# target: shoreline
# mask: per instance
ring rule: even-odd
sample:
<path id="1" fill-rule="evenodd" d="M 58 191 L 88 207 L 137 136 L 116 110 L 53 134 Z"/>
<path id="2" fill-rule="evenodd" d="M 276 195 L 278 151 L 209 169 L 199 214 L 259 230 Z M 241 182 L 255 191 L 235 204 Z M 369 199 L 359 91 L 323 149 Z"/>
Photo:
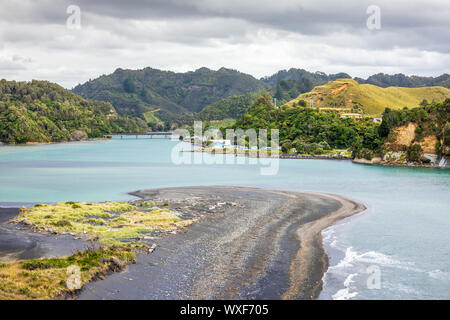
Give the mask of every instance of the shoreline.
<path id="1" fill-rule="evenodd" d="M 112 139 L 104 138 L 90 138 L 86 140 L 75 140 L 69 141 L 49 142 L 36 142 L 16 143 L 9 143 L 1 142 L 0 140 L 0 147 L 3 146 L 38 146 L 47 145 L 60 144 L 69 143 L 84 142 L 88 142 L 105 141 L 110 140 Z"/>
<path id="2" fill-rule="evenodd" d="M 211 187 L 180 187 L 137 191 L 129 194 L 144 200 L 169 200 L 176 210 L 183 210 L 187 200 L 201 217 L 198 222 L 181 231 L 152 239 L 157 245 L 157 249 L 150 254 L 139 254 L 136 265 L 130 265 L 126 272 L 113 274 L 105 279 L 87 284 L 78 295 L 79 299 L 263 299 L 316 299 L 321 292 L 324 275 L 328 268 L 328 256 L 323 244 L 322 231 L 336 222 L 365 210 L 365 206 L 336 195 L 312 192 L 288 191 L 238 187 L 215 186 Z M 23 259 L 65 255 L 77 248 L 81 249 L 86 245 L 85 241 L 66 237 L 36 233 L 3 224 L 17 213 L 18 209 L 0 209 L 0 236 L 1 240 L 0 257 L 4 262 Z M 201 206 L 194 206 L 198 200 Z"/>
<path id="3" fill-rule="evenodd" d="M 353 160 L 353 158 L 344 156 L 336 156 L 336 157 L 324 155 L 309 155 L 287 154 L 270 155 L 269 152 L 261 155 L 259 152 L 239 151 L 228 152 L 218 149 L 220 150 L 183 150 L 180 152 L 203 153 L 207 153 L 213 155 L 218 155 L 222 154 L 225 155 L 231 155 L 244 156 L 250 158 L 259 158 L 290 159 L 305 160 L 309 159 L 316 160 Z"/>
<path id="4" fill-rule="evenodd" d="M 372 162 L 371 160 L 363 159 L 354 159 L 353 158 L 352 163 L 363 165 L 373 166 L 388 167 L 395 167 L 400 168 L 398 167 L 407 168 L 418 168 L 439 169 L 450 169 L 450 166 L 444 166 L 442 167 L 437 165 L 429 164 L 404 163 L 388 162 Z"/>
<path id="5" fill-rule="evenodd" d="M 313 295 L 310 297 L 313 299 L 317 299 L 322 290 L 323 282 L 323 278 L 329 267 L 329 258 L 324 246 L 322 235 L 322 231 L 334 225 L 338 222 L 362 212 L 367 209 L 364 205 L 337 195 L 320 193 L 310 193 L 313 194 L 327 196 L 340 202 L 342 207 L 325 217 L 311 222 L 309 226 L 304 226 L 298 229 L 297 233 L 301 243 L 306 244 L 306 246 L 313 244 L 313 237 L 316 237 L 316 243 L 322 253 L 322 258 L 323 264 L 321 280 L 319 284 L 314 289 Z M 312 253 L 306 248 L 299 251 L 295 259 L 291 265 L 291 272 L 295 275 L 294 282 L 289 291 L 286 293 L 285 298 L 289 299 L 289 297 L 295 296 L 295 293 L 302 288 L 298 284 L 305 280 L 305 273 L 302 269 L 302 265 L 310 263 L 307 255 Z"/>
<path id="6" fill-rule="evenodd" d="M 215 186 L 211 187 L 194 187 L 170 188 L 138 191 L 131 194 L 144 200 L 157 199 L 209 198 L 226 208 L 220 213 L 214 213 L 212 207 L 206 209 L 203 218 L 180 233 L 157 239 L 158 248 L 152 254 L 139 256 L 137 264 L 130 267 L 126 274 L 115 274 L 104 280 L 87 285 L 80 295 L 80 299 L 281 299 L 315 299 L 319 296 L 323 277 L 328 267 L 328 257 L 323 245 L 321 231 L 342 219 L 361 212 L 366 208 L 362 205 L 339 196 L 320 193 Z"/>

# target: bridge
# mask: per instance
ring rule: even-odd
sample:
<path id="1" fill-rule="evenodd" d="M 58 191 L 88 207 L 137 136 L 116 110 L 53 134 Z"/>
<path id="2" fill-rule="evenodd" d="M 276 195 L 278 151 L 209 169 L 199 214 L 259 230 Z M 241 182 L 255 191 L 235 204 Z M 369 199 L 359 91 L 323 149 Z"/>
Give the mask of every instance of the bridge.
<path id="1" fill-rule="evenodd" d="M 173 132 L 149 132 L 145 133 L 116 133 L 104 135 L 104 138 L 106 138 L 110 139 L 114 137 L 119 137 L 120 135 L 120 139 L 126 138 L 129 137 L 136 137 L 136 139 L 142 138 L 143 139 L 151 139 L 155 136 L 160 136 L 164 138 L 171 138 Z"/>

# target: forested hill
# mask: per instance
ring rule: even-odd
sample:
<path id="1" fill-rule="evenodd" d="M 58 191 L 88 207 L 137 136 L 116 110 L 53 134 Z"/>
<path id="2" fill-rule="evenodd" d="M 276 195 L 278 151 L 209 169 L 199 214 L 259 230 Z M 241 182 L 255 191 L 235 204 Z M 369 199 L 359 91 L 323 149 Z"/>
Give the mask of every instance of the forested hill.
<path id="1" fill-rule="evenodd" d="M 412 109 L 392 110 L 388 109 L 384 112 L 383 121 L 380 127 L 380 135 L 384 139 L 386 151 L 394 151 L 398 152 L 407 151 L 411 152 L 411 148 L 415 146 L 417 152 L 450 156 L 450 98 L 440 103 L 430 104 Z"/>
<path id="2" fill-rule="evenodd" d="M 263 94 L 263 91 L 256 91 L 239 95 L 235 95 L 227 97 L 211 104 L 212 105 L 207 106 L 198 114 L 198 118 L 202 120 L 215 120 L 232 119 L 236 119 L 242 116 L 246 112 L 248 108 L 253 102 L 257 98 Z"/>
<path id="3" fill-rule="evenodd" d="M 3 79 L 0 83 L 0 141 L 7 143 L 44 142 L 55 142 L 77 140 L 100 137 L 107 133 L 120 132 L 145 132 L 147 128 L 146 123 L 141 119 L 129 117 L 120 117 L 110 103 L 99 101 L 87 100 L 56 84 L 45 81 L 18 82 L 14 81 L 7 81 Z"/>
<path id="4" fill-rule="evenodd" d="M 235 95 L 222 99 L 207 106 L 198 114 L 198 118 L 204 120 L 211 120 L 236 119 L 242 116 L 252 104 L 254 100 L 262 95 L 264 91 L 256 91 L 239 95 Z M 302 79 L 300 80 L 280 80 L 276 86 L 269 91 L 268 91 L 275 100 L 278 105 L 282 105 L 303 93 L 308 92 L 313 89 L 314 85 L 309 79 Z"/>
<path id="5" fill-rule="evenodd" d="M 382 73 L 378 73 L 370 76 L 366 79 L 355 77 L 354 80 L 361 84 L 370 84 L 384 88 L 392 86 L 399 87 L 415 88 L 431 86 L 440 86 L 450 88 L 450 74 L 445 74 L 435 77 L 430 77 L 413 75 L 409 76 L 401 73 L 392 75 Z M 315 85 L 321 85 L 331 81 L 343 78 L 351 78 L 351 76 L 346 73 L 328 74 L 321 72 L 309 72 L 303 69 L 292 68 L 288 70 L 281 70 L 269 77 L 264 77 L 261 80 L 273 87 L 277 85 L 281 80 L 294 80 L 299 81 L 303 79 L 306 79 L 310 81 Z"/>
<path id="6" fill-rule="evenodd" d="M 372 150 L 378 148 L 381 142 L 378 133 L 378 126 L 371 118 L 357 119 L 348 119 L 340 118 L 338 112 L 320 112 L 315 108 L 296 106 L 297 107 L 283 106 L 277 108 L 273 105 L 270 95 L 264 94 L 256 100 L 244 115 L 235 122 L 234 129 L 267 129 L 269 133 L 271 129 L 279 129 L 279 137 L 283 152 L 289 152 L 294 149 L 296 153 L 307 154 L 314 154 L 329 153 L 331 149 L 352 149 L 367 148 Z"/>
<path id="7" fill-rule="evenodd" d="M 419 107 L 410 109 L 406 108 L 399 110 L 386 109 L 383 115 L 383 120 L 378 130 L 379 138 L 382 142 L 379 148 L 373 148 L 362 146 L 353 150 L 353 155 L 358 158 L 357 162 L 405 165 L 410 164 L 414 165 L 419 164 L 430 164 L 435 166 L 439 165 L 440 161 L 450 156 L 450 99 L 447 99 L 442 102 L 429 104 Z M 448 165 L 445 160 L 443 166 Z"/>
<path id="8" fill-rule="evenodd" d="M 287 104 L 291 106 L 306 101 L 308 105 L 312 104 L 316 107 L 322 110 L 331 110 L 343 112 L 355 112 L 373 116 L 380 116 L 384 112 L 385 108 L 398 109 L 405 107 L 416 107 L 422 104 L 430 102 L 438 102 L 450 97 L 450 89 L 442 87 L 424 87 L 416 88 L 394 87 L 382 88 L 374 85 L 366 84 L 360 84 L 351 79 L 339 79 L 321 86 L 317 86 L 310 92 L 301 95 Z"/>
<path id="9" fill-rule="evenodd" d="M 450 74 L 443 74 L 437 77 L 409 76 L 402 74 L 389 75 L 387 74 L 379 73 L 369 77 L 365 80 L 361 78 L 354 78 L 358 83 L 363 84 L 370 84 L 375 85 L 381 87 L 388 87 L 392 86 L 414 88 L 430 86 L 439 86 L 443 87 L 450 88 Z"/>
<path id="10" fill-rule="evenodd" d="M 255 100 L 246 113 L 235 122 L 233 129 L 252 129 L 279 129 L 279 140 L 283 152 L 314 155 L 326 153 L 334 153 L 333 149 L 349 149 L 359 162 L 363 157 L 369 162 L 377 160 L 372 163 L 403 164 L 431 163 L 437 165 L 436 161 L 445 156 L 450 156 L 450 99 L 414 108 L 403 108 L 399 110 L 385 109 L 381 124 L 375 123 L 371 117 L 364 117 L 360 119 L 341 118 L 338 111 L 331 110 L 321 111 L 317 108 L 311 108 L 298 105 L 294 106 L 285 105 L 277 108 L 273 105 L 271 95 L 264 94 Z"/>
<path id="11" fill-rule="evenodd" d="M 315 85 L 319 85 L 327 83 L 327 82 L 342 78 L 351 78 L 351 76 L 346 73 L 328 74 L 319 71 L 315 72 L 309 72 L 303 69 L 292 68 L 288 70 L 281 70 L 271 76 L 265 77 L 260 80 L 268 84 L 272 87 L 275 87 L 280 81 L 285 80 L 291 80 L 298 81 L 307 80 Z"/>
<path id="12" fill-rule="evenodd" d="M 138 70 L 127 70 L 118 68 L 114 73 L 91 80 L 74 88 L 73 92 L 86 98 L 110 102 L 116 109 L 119 115 L 137 116 L 145 120 L 150 127 L 157 130 L 181 124 L 197 116 L 202 119 L 214 119 L 235 118 L 241 116 L 248 108 L 257 92 L 267 91 L 276 99 L 278 105 L 284 104 L 303 93 L 311 91 L 315 86 L 323 85 L 341 78 L 352 79 L 347 73 L 328 74 L 321 72 L 309 72 L 303 69 L 292 68 L 288 70 L 282 70 L 272 75 L 258 80 L 252 76 L 232 69 L 222 68 L 216 71 L 206 68 L 201 68 L 195 71 L 180 73 L 149 68 Z M 361 78 L 355 78 L 355 84 L 359 83 L 370 84 L 381 87 L 393 86 L 414 88 L 428 86 L 441 86 L 450 88 L 450 76 L 445 74 L 437 78 L 430 77 L 408 76 L 401 74 L 394 75 L 376 74 L 365 80 Z M 381 105 L 378 111 L 383 111 L 385 106 Z"/>
<path id="13" fill-rule="evenodd" d="M 111 102 L 115 106 L 119 114 L 144 117 L 148 122 L 154 121 L 155 116 L 164 121 L 170 121 L 179 118 L 184 115 L 201 111 L 204 107 L 229 96 L 260 90 L 269 89 L 268 85 L 249 75 L 233 70 L 224 68 L 214 71 L 204 67 L 192 72 L 178 73 L 148 68 L 140 70 L 130 70 L 118 69 L 110 75 L 105 75 L 81 85 L 76 86 L 72 91 L 84 97 Z"/>

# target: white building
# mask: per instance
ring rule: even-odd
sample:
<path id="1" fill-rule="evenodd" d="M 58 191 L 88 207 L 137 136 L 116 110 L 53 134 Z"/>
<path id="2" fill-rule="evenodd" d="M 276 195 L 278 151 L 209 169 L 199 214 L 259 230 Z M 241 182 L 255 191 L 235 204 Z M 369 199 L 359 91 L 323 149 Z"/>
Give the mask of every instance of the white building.
<path id="1" fill-rule="evenodd" d="M 211 140 L 212 142 L 212 147 L 215 148 L 221 149 L 231 147 L 231 141 L 229 140 Z"/>

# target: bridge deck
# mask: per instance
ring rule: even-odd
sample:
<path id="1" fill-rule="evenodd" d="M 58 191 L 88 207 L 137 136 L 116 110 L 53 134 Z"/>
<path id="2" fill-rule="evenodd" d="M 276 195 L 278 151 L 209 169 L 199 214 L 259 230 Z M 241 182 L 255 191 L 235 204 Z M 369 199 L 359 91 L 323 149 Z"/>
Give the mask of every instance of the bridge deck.
<path id="1" fill-rule="evenodd" d="M 116 133 L 104 135 L 105 138 L 109 138 L 116 137 L 120 136 L 122 140 L 123 138 L 124 137 L 135 136 L 137 140 L 140 137 L 144 138 L 147 137 L 151 140 L 153 136 L 162 136 L 165 138 L 169 138 L 172 136 L 172 132 L 149 132 L 147 133 Z"/>

